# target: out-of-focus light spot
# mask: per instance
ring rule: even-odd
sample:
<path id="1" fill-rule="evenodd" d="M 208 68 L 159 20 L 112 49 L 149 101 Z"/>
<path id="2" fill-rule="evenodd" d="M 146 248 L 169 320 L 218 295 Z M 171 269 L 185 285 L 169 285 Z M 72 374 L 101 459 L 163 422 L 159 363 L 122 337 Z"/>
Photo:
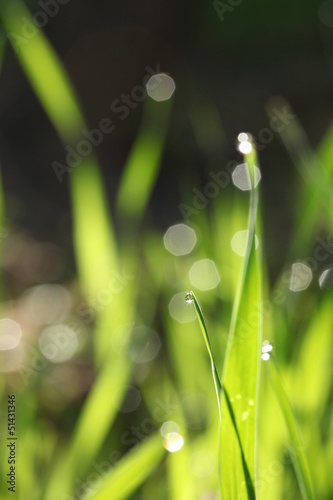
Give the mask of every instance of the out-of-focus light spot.
<path id="1" fill-rule="evenodd" d="M 248 420 L 247 419 L 249 415 L 249 411 L 244 411 L 242 414 L 242 421 Z"/>
<path id="2" fill-rule="evenodd" d="M 249 137 L 247 133 L 243 132 L 242 132 L 238 135 L 237 139 L 239 143 L 249 141 Z"/>
<path id="3" fill-rule="evenodd" d="M 238 136 L 238 148 L 241 153 L 245 155 L 251 152 L 252 150 L 252 144 L 251 144 L 249 135 L 245 133 L 240 133 Z"/>
<path id="4" fill-rule="evenodd" d="M 191 284 L 200 290 L 210 290 L 216 288 L 220 280 L 220 277 L 216 265 L 214 261 L 209 259 L 203 259 L 194 263 L 191 268 L 189 272 L 189 277 Z"/>
<path id="5" fill-rule="evenodd" d="M 8 318 L 0 319 L 0 350 L 4 351 L 14 349 L 19 343 L 22 337 L 22 331 L 20 325 L 14 321 Z"/>
<path id="6" fill-rule="evenodd" d="M 173 421 L 167 421 L 163 423 L 160 429 L 160 432 L 163 437 L 165 437 L 169 434 L 174 433 L 179 434 L 180 429 L 177 423 Z"/>
<path id="7" fill-rule="evenodd" d="M 217 462 L 215 457 L 212 453 L 202 450 L 192 454 L 189 460 L 189 469 L 192 474 L 197 477 L 202 478 L 209 476 L 213 473 L 217 466 Z"/>
<path id="8" fill-rule="evenodd" d="M 41 351 L 45 358 L 54 363 L 61 363 L 70 360 L 78 350 L 79 344 L 76 332 L 71 328 L 64 324 L 57 324 L 45 328 L 42 332 L 39 338 L 39 346 Z"/>
<path id="9" fill-rule="evenodd" d="M 183 447 L 184 443 L 184 439 L 183 438 L 179 433 L 175 432 L 171 432 L 166 435 L 164 439 L 164 443 L 163 444 L 166 450 L 172 453 L 179 451 Z"/>
<path id="10" fill-rule="evenodd" d="M 38 325 L 54 323 L 63 319 L 69 311 L 71 304 L 71 294 L 63 287 L 56 284 L 47 284 L 34 287 L 27 292 L 24 298 L 27 306 L 27 313 L 32 321 Z"/>
<path id="11" fill-rule="evenodd" d="M 234 185 L 238 188 L 243 191 L 247 191 L 252 189 L 252 185 L 249 170 L 247 162 L 237 166 L 234 170 L 232 174 L 232 180 Z M 254 173 L 254 187 L 256 187 L 260 181 L 261 177 L 261 173 L 258 167 L 255 166 Z"/>
<path id="12" fill-rule="evenodd" d="M 196 320 L 196 314 L 194 308 L 190 306 L 190 303 L 185 302 L 184 297 L 188 294 L 182 293 L 178 293 L 173 296 L 169 304 L 169 312 L 172 317 L 177 321 L 181 323 L 187 323 Z"/>
<path id="13" fill-rule="evenodd" d="M 291 270 L 291 274 L 289 286 L 290 290 L 294 292 L 298 292 L 307 289 L 310 284 L 312 280 L 312 272 L 310 268 L 306 265 L 302 263 L 298 262 L 293 264 Z"/>
<path id="14" fill-rule="evenodd" d="M 175 90 L 176 86 L 174 81 L 171 77 L 164 73 L 161 73 L 151 76 L 146 85 L 147 92 L 149 96 L 153 99 L 158 102 L 167 100 L 171 98 Z"/>
<path id="15" fill-rule="evenodd" d="M 139 390 L 132 386 L 128 386 L 127 388 L 127 392 L 125 398 L 122 403 L 120 408 L 119 408 L 122 413 L 130 413 L 135 411 L 139 406 L 141 402 L 141 395 Z"/>
<path id="16" fill-rule="evenodd" d="M 273 349 L 273 347 L 271 343 L 267 340 L 265 340 L 262 345 L 261 354 L 261 359 L 265 361 L 268 361 L 270 358 L 271 353 Z"/>
<path id="17" fill-rule="evenodd" d="M 167 250 L 171 253 L 177 256 L 180 256 L 188 254 L 192 251 L 197 241 L 196 233 L 193 229 L 186 225 L 181 223 L 170 227 L 166 232 L 164 236 L 164 245 Z"/>
<path id="18" fill-rule="evenodd" d="M 333 28 L 333 2 L 332 0 L 328 0 L 328 1 L 323 2 L 319 9 L 319 18 L 322 23 L 331 28 Z"/>
<path id="19" fill-rule="evenodd" d="M 324 270 L 320 276 L 319 278 L 319 282 L 320 288 L 325 289 L 331 289 L 333 286 L 333 268 L 329 268 L 325 270 Z"/>
<path id="20" fill-rule="evenodd" d="M 249 231 L 247 230 L 243 230 L 236 232 L 232 238 L 231 243 L 231 247 L 234 252 L 238 255 L 240 256 L 244 256 L 246 251 L 247 244 L 249 235 Z M 255 248 L 257 249 L 259 244 L 259 240 L 255 234 Z"/>
<path id="21" fill-rule="evenodd" d="M 152 329 L 143 325 L 139 326 L 135 327 L 130 331 L 129 336 L 128 353 L 130 358 L 136 363 L 146 363 L 152 361 L 156 356 L 161 346 L 160 336 Z"/>
<path id="22" fill-rule="evenodd" d="M 254 406 L 254 401 L 251 399 L 250 398 L 248 402 L 249 406 Z"/>

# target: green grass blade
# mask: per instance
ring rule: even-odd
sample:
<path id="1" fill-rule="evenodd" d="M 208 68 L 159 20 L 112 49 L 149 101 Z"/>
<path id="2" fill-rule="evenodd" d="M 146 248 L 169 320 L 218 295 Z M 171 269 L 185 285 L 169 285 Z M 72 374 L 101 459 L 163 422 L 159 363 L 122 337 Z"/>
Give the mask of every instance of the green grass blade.
<path id="1" fill-rule="evenodd" d="M 222 381 L 223 387 L 221 408 L 222 412 L 222 417 L 220 439 L 220 460 L 222 496 L 229 500 L 241 498 L 255 499 L 257 427 L 258 395 L 260 371 L 260 360 L 262 319 L 260 310 L 261 300 L 261 270 L 260 253 L 255 248 L 255 234 L 258 230 L 257 217 L 258 195 L 258 188 L 253 188 L 250 193 L 250 206 L 248 224 L 248 236 L 247 245 L 235 298 L 231 321 L 230 331 L 225 359 Z M 255 150 L 252 146 L 251 151 L 244 156 L 248 166 L 253 187 L 255 166 L 257 161 Z"/>
<path id="2" fill-rule="evenodd" d="M 171 101 L 167 101 L 162 103 L 156 103 L 152 101 L 147 101 L 142 125 L 126 163 L 126 165 L 120 185 L 117 200 L 117 211 L 120 216 L 138 221 L 140 218 L 147 204 L 149 197 L 157 176 L 163 152 L 171 106 Z"/>
<path id="3" fill-rule="evenodd" d="M 151 472 L 155 469 L 162 459 L 165 454 L 160 433 L 158 432 L 134 448 L 130 453 L 126 455 L 111 473 L 106 475 L 104 480 L 98 490 L 93 494 L 84 496 L 82 500 L 122 500 L 127 498 L 144 482 Z"/>
<path id="4" fill-rule="evenodd" d="M 30 13 L 23 3 L 17 0 L 13 0 L 9 2 L 1 2 L 0 15 L 19 60 L 31 84 L 55 128 L 66 144 L 75 132 L 80 132 L 84 127 L 84 121 L 76 98 L 68 78 L 60 62 L 45 37 L 42 31 L 37 28 L 35 34 L 17 46 L 16 38 L 10 35 L 21 33 L 23 17 L 31 22 L 31 26 L 35 27 Z"/>
<path id="5" fill-rule="evenodd" d="M 108 360 L 102 368 L 87 398 L 79 416 L 73 435 L 71 442 L 65 456 L 60 461 L 57 468 L 55 470 L 49 483 L 49 494 L 57 491 L 59 495 L 67 493 L 72 489 L 74 480 L 77 476 L 81 476 L 86 472 L 93 461 L 96 457 L 108 433 L 117 414 L 124 393 L 123 389 L 128 380 L 131 369 L 131 363 L 125 362 L 124 357 L 114 357 Z"/>
<path id="6" fill-rule="evenodd" d="M 304 500 L 314 500 L 309 469 L 304 451 L 304 447 L 301 436 L 292 408 L 281 381 L 281 375 L 279 374 L 277 366 L 273 356 L 271 356 L 271 362 L 268 363 L 270 368 L 270 374 L 274 391 L 278 399 L 281 410 L 283 414 L 290 438 L 294 459 L 293 463 L 296 475 L 302 495 Z"/>
<path id="7" fill-rule="evenodd" d="M 104 288 L 112 277 L 111 273 L 117 266 L 115 239 L 110 215 L 109 215 L 102 182 L 95 157 L 92 154 L 82 160 L 71 175 L 71 184 L 73 208 L 74 242 L 79 273 L 83 288 L 86 295 L 95 298 L 97 292 Z M 36 34 L 29 39 L 28 43 L 20 45 L 16 55 L 37 97 L 64 144 L 75 148 L 85 126 L 81 110 L 71 83 L 56 53 L 41 30 L 36 29 Z M 2 21 L 10 37 L 10 33 L 20 33 L 23 16 L 34 25 L 30 13 L 19 0 L 13 0 L 2 5 L 0 11 Z"/>
<path id="8" fill-rule="evenodd" d="M 210 358 L 213 378 L 216 392 L 219 411 L 220 417 L 221 419 L 220 398 L 222 386 L 212 351 L 207 329 L 205 321 L 202 312 L 202 310 L 195 295 L 192 291 L 185 295 L 185 300 L 190 303 L 193 302 L 196 312 L 199 323 Z"/>

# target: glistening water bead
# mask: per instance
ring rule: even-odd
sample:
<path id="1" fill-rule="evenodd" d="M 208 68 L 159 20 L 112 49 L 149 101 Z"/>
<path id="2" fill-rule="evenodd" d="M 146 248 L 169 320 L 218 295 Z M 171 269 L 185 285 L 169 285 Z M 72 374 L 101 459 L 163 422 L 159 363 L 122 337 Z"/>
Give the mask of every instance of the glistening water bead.
<path id="1" fill-rule="evenodd" d="M 192 292 L 190 292 L 186 294 L 185 297 L 185 301 L 188 303 L 193 303 L 193 297 Z"/>
<path id="2" fill-rule="evenodd" d="M 263 343 L 261 351 L 261 359 L 265 361 L 268 361 L 270 358 L 271 353 L 273 349 L 273 347 L 271 343 L 267 340 L 266 339 Z"/>

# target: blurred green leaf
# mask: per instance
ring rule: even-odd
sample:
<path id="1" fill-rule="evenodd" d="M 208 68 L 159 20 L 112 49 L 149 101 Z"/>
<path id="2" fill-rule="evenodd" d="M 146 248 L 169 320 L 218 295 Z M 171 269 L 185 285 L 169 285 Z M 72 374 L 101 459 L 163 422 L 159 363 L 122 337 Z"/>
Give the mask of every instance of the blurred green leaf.
<path id="1" fill-rule="evenodd" d="M 113 471 L 106 475 L 101 485 L 95 493 L 84 496 L 82 500 L 122 500 L 128 498 L 152 472 L 158 465 L 162 459 L 165 453 L 162 443 L 162 439 L 160 433 L 158 432 L 137 446 L 120 461 Z"/>

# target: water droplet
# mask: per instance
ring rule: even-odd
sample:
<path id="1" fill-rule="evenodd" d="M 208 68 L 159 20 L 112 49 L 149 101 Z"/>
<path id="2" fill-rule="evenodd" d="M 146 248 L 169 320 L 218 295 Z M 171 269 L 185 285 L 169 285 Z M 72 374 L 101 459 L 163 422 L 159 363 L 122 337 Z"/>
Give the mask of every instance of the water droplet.
<path id="1" fill-rule="evenodd" d="M 333 285 L 333 268 L 329 268 L 325 270 L 324 270 L 320 276 L 319 279 L 319 284 L 321 289 L 331 289 Z"/>
<path id="2" fill-rule="evenodd" d="M 241 394 L 237 394 L 236 396 L 236 400 L 237 398 L 238 400 L 242 398 Z"/>
<path id="3" fill-rule="evenodd" d="M 248 411 L 244 411 L 242 414 L 242 421 L 244 421 L 248 418 L 249 414 L 249 413 Z"/>
<path id="4" fill-rule="evenodd" d="M 175 432 L 171 432 L 166 435 L 163 444 L 166 450 L 172 453 L 179 451 L 183 446 L 184 444 L 184 440 L 182 436 L 179 433 Z"/>
<path id="5" fill-rule="evenodd" d="M 251 406 L 254 406 L 254 402 L 251 398 L 248 403 L 250 407 Z"/>
<path id="6" fill-rule="evenodd" d="M 239 141 L 238 147 L 239 151 L 244 155 L 249 153 L 252 151 L 251 136 L 248 134 L 243 132 L 238 135 L 238 143 Z"/>
<path id="7" fill-rule="evenodd" d="M 267 340 L 266 339 L 263 343 L 261 351 L 261 359 L 265 361 L 268 361 L 270 358 L 270 353 L 272 352 L 273 348 L 272 344 Z"/>
<path id="8" fill-rule="evenodd" d="M 192 292 L 190 292 L 186 294 L 185 297 L 185 301 L 188 303 L 193 303 L 193 297 Z"/>
<path id="9" fill-rule="evenodd" d="M 196 320 L 196 313 L 194 307 L 188 307 L 186 297 L 185 292 L 181 292 L 173 296 L 169 304 L 169 312 L 173 319 L 181 323 L 187 323 Z M 184 299 L 185 296 L 185 301 Z"/>

